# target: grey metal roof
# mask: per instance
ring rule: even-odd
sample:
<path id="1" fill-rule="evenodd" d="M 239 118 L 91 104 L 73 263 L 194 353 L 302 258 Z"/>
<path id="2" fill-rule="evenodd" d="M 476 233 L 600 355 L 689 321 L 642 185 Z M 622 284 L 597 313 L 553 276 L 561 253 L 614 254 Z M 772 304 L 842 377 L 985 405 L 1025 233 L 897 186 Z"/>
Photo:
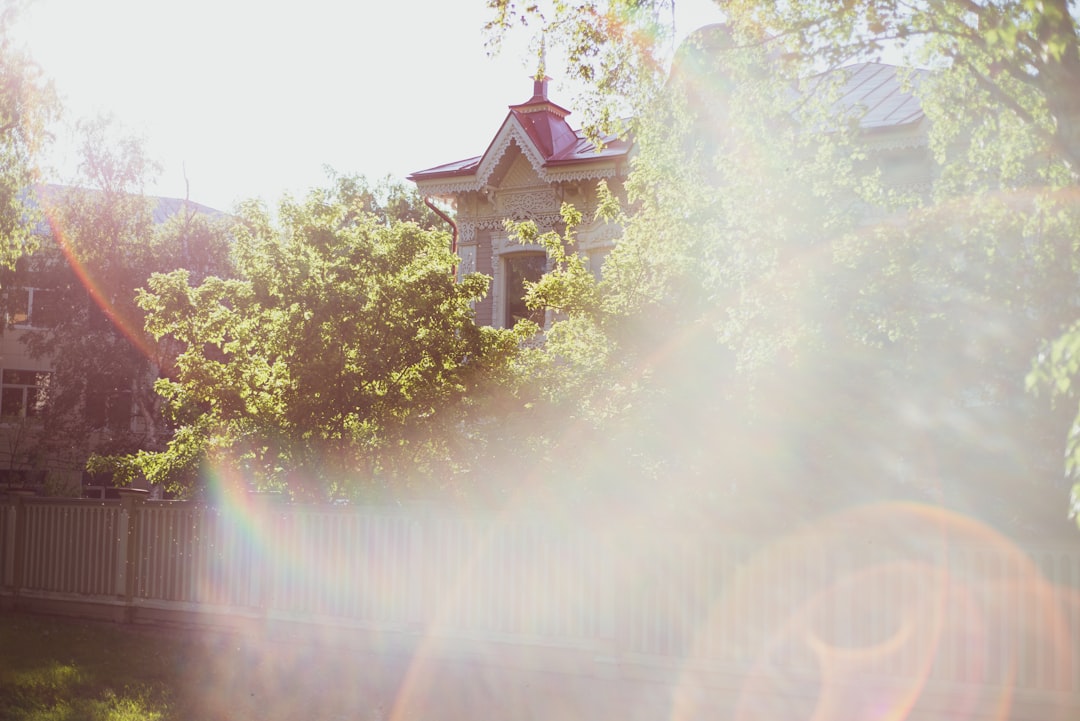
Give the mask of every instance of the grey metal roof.
<path id="1" fill-rule="evenodd" d="M 184 209 L 192 210 L 196 213 L 212 217 L 224 217 L 229 214 L 202 204 L 178 198 L 157 196 L 144 196 L 147 202 L 151 204 L 154 224 L 161 224 Z M 61 202 L 65 194 L 73 191 L 86 192 L 96 196 L 101 191 L 51 183 L 37 184 L 27 196 L 28 201 L 32 204 L 46 208 Z"/>
<path id="2" fill-rule="evenodd" d="M 839 110 L 853 111 L 858 115 L 860 128 L 871 129 L 902 126 L 917 122 L 925 116 L 920 103 L 913 91 L 929 72 L 924 70 L 912 70 L 882 63 L 867 62 L 842 68 L 836 72 L 844 73 L 846 78 L 840 88 L 840 97 L 836 104 Z"/>
<path id="3" fill-rule="evenodd" d="M 205 205 L 188 200 L 170 197 L 146 196 L 153 205 L 153 217 L 155 224 L 163 223 L 171 217 L 179 213 L 183 210 L 191 211 L 198 214 L 216 218 L 227 216 L 223 212 Z"/>

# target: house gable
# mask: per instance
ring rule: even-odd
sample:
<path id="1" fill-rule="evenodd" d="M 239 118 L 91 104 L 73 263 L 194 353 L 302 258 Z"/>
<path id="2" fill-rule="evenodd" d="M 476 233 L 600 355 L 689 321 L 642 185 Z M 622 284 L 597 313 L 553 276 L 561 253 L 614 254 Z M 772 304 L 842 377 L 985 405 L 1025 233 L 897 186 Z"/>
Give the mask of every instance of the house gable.
<path id="1" fill-rule="evenodd" d="M 422 170 L 409 176 L 423 195 L 450 201 L 456 210 L 457 252 L 461 260 L 458 273 L 478 272 L 492 277 L 490 293 L 475 306 L 477 322 L 498 326 L 511 326 L 515 318 L 531 315 L 521 304 L 522 280 L 536 280 L 532 276 L 548 266 L 543 246 L 521 244 L 505 230 L 506 221 L 534 221 L 542 232 L 562 228 L 561 207 L 564 202 L 572 203 L 589 219 L 596 205 L 596 183 L 603 178 L 618 188 L 626 169 L 630 141 L 613 137 L 605 138 L 599 147 L 565 121 L 570 112 L 547 99 L 547 79 L 534 81 L 532 96 L 524 103 L 509 106 L 509 111 L 482 155 Z M 618 231 L 610 227 L 598 233 L 587 220 L 578 230 L 579 249 L 594 254 L 611 246 Z"/>
<path id="2" fill-rule="evenodd" d="M 505 155 L 514 147 L 527 159 L 537 177 L 546 184 L 617 177 L 622 174 L 629 143 L 613 138 L 604 140 L 622 146 L 614 148 L 607 145 L 600 151 L 580 133 L 569 131 L 573 139 L 569 143 L 564 139 L 555 146 L 560 152 L 549 154 L 545 145 L 540 145 L 524 124 L 521 115 L 511 111 L 482 156 L 439 166 L 414 173 L 409 177 L 425 195 L 447 197 L 462 193 L 480 191 L 495 183 L 493 179 Z"/>
<path id="3" fill-rule="evenodd" d="M 547 99 L 547 78 L 534 81 L 533 95 L 526 102 L 509 106 L 509 111 L 483 155 L 453 162 L 415 172 L 408 177 L 424 195 L 451 198 L 464 193 L 484 191 L 491 185 L 505 155 L 514 147 L 526 158 L 539 179 L 548 184 L 617 177 L 623 173 L 625 160 L 631 146 L 629 141 L 614 136 L 602 138 L 599 144 L 593 143 L 582 133 L 571 128 L 566 119 L 570 112 Z"/>

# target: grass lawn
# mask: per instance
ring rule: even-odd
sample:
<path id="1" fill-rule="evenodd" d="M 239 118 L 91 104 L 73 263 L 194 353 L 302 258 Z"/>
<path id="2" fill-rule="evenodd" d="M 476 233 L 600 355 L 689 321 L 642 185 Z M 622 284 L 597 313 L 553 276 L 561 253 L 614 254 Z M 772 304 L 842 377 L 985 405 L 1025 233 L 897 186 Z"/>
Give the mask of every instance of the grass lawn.
<path id="1" fill-rule="evenodd" d="M 263 642 L 233 633 L 157 629 L 78 620 L 0 613 L 0 721 L 163 721 L 200 720 L 355 719 L 367 721 L 375 717 L 380 683 L 379 674 L 364 673 L 362 657 L 308 643 L 298 647 Z"/>
<path id="2" fill-rule="evenodd" d="M 669 716 L 665 692 L 654 693 L 658 708 L 636 701 L 630 707 L 621 696 L 635 689 L 584 675 L 537 673 L 527 669 L 417 657 L 406 652 L 375 655 L 350 648 L 340 629 L 317 627 L 294 631 L 288 638 L 217 630 L 133 625 L 0 612 L 0 721 L 398 721 L 474 721 L 478 719 L 587 718 L 655 719 Z M 597 712 L 597 703 L 609 710 L 617 707 L 621 712 Z"/>

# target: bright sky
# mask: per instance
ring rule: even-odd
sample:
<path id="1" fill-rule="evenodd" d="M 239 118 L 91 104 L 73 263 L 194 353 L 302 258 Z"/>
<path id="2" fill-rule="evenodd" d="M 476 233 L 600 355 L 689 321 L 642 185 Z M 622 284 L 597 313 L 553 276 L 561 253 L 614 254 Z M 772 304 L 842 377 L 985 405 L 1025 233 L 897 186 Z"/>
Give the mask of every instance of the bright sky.
<path id="1" fill-rule="evenodd" d="M 488 16 L 483 0 L 393 0 L 386 2 L 243 0 L 34 0 L 15 28 L 15 42 L 25 47 L 55 84 L 65 107 L 65 127 L 59 128 L 51 181 L 71 181 L 75 164 L 70 148 L 70 128 L 76 120 L 111 113 L 128 131 L 145 138 L 149 152 L 164 168 L 147 192 L 183 198 L 187 173 L 191 199 L 227 211 L 239 200 L 258 196 L 272 204 L 286 191 L 298 196 L 325 181 L 324 166 L 377 179 L 389 174 L 403 179 L 410 172 L 483 152 L 511 104 L 528 99 L 535 63 L 525 51 L 524 37 L 491 60 L 485 51 L 481 29 Z M 679 34 L 720 18 L 711 0 L 678 0 Z M 572 93 L 554 78 L 552 98 L 569 105 Z"/>

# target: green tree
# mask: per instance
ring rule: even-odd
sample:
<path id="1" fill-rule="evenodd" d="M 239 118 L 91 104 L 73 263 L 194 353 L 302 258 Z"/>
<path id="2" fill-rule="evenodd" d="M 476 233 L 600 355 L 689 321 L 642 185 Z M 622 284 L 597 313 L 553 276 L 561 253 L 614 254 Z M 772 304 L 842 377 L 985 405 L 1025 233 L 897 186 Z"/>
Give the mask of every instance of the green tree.
<path id="1" fill-rule="evenodd" d="M 584 112 L 586 132 L 593 138 L 624 129 L 623 114 L 643 108 L 637 101 L 663 84 L 666 71 L 666 49 L 672 34 L 674 0 L 603 0 L 599 2 L 569 3 L 559 0 L 521 4 L 508 0 L 486 0 L 492 18 L 485 26 L 489 47 L 497 53 L 506 34 L 517 27 L 525 27 L 534 33 L 534 47 L 539 57 L 541 75 L 546 73 L 548 47 L 562 53 L 567 78 L 580 84 L 585 89 L 576 105 Z"/>
<path id="2" fill-rule="evenodd" d="M 33 447 L 36 458 L 79 472 L 92 453 L 111 454 L 163 448 L 172 433 L 152 384 L 159 375 L 171 371 L 176 349 L 155 341 L 143 330 L 144 314 L 135 303 L 136 290 L 145 285 L 151 274 L 183 267 L 198 277 L 226 271 L 230 257 L 224 218 L 214 218 L 187 203 L 159 224 L 153 218 L 161 199 L 144 197 L 140 187 L 153 168 L 138 140 L 121 136 L 110 119 L 84 123 L 79 186 L 47 186 L 38 199 L 48 216 L 50 233 L 42 235 L 39 248 L 2 275 L 8 307 L 33 288 L 33 316 L 19 337 L 33 358 L 48 359 L 52 369 L 39 421 L 42 432 Z"/>
<path id="3" fill-rule="evenodd" d="M 991 105 L 1000 111 L 997 117 L 968 117 L 961 132 L 946 133 L 952 137 L 968 136 L 973 143 L 1002 128 L 1014 128 L 1007 152 L 1051 151 L 1076 172 L 1080 159 L 1080 99 L 1074 89 L 1080 84 L 1080 43 L 1077 36 L 1079 13 L 1073 0 L 996 0 L 992 2 L 937 0 L 914 4 L 895 0 L 851 0 L 840 3 L 801 2 L 761 3 L 750 0 L 735 0 L 719 3 L 740 31 L 784 53 L 796 73 L 839 67 L 856 60 L 879 59 L 885 51 L 904 51 L 911 60 L 928 63 L 940 71 L 933 91 L 963 101 L 963 107 Z"/>
<path id="4" fill-rule="evenodd" d="M 949 379 L 976 378 L 997 390 L 998 406 L 1026 410 L 988 436 L 1014 449 L 1013 459 L 1032 446 L 1059 454 L 1061 442 L 1047 440 L 1051 429 L 1062 425 L 1062 409 L 1018 398 L 1018 368 L 1042 344 L 1027 386 L 1071 395 L 1068 349 L 1077 336 L 1073 323 L 1078 265 L 1075 240 L 1080 234 L 1080 207 L 1076 193 L 1080 172 L 1080 47 L 1077 36 L 1080 8 L 1069 0 L 908 4 L 867 0 L 827 8 L 807 2 L 776 5 L 735 2 L 729 8 L 744 28 L 755 27 L 791 59 L 796 72 L 810 67 L 836 67 L 854 59 L 874 57 L 891 48 L 935 69 L 919 92 L 931 123 L 932 146 L 940 171 L 932 201 L 902 228 L 882 229 L 871 244 L 854 244 L 855 253 L 846 257 L 855 269 L 907 267 L 904 272 L 868 274 L 880 297 L 908 300 L 888 312 L 890 324 L 921 322 L 914 333 L 927 358 L 950 356 Z M 1076 478 L 1079 449 L 1075 433 L 1069 433 L 1066 450 L 1067 471 Z M 1034 474 L 1031 468 L 1011 468 L 1017 486 Z M 1073 491 L 1073 514 L 1080 496 L 1079 485 Z M 872 316 L 883 319 L 879 302 Z"/>
<path id="5" fill-rule="evenodd" d="M 11 28 L 23 3 L 18 0 L 3 0 L 0 4 L 0 267 L 12 267 L 18 259 L 35 247 L 37 240 L 34 230 L 36 218 L 34 204 L 26 202 L 32 197 L 34 184 L 37 180 L 36 161 L 45 143 L 49 140 L 48 127 L 57 110 L 53 87 L 43 79 L 39 70 L 24 51 L 15 45 L 10 35 Z"/>
<path id="6" fill-rule="evenodd" d="M 240 474 L 244 484 L 285 491 L 298 498 L 312 499 L 386 492 L 402 494 L 442 491 L 455 483 L 447 460 L 471 401 L 500 376 L 517 346 L 512 333 L 475 326 L 470 305 L 486 292 L 487 278 L 472 275 L 455 282 L 448 234 L 373 214 L 365 183 L 340 178 L 328 189 L 313 190 L 303 201 L 282 200 L 276 224 L 262 206 L 242 204 L 234 231 L 236 270 L 231 278 L 210 277 L 198 282 L 185 270 L 153 275 L 137 303 L 147 314 L 147 329 L 155 339 L 179 344 L 175 374 L 157 384 L 178 430 L 164 451 L 138 453 L 113 463 L 184 493 L 199 490 L 190 481 L 207 467 Z"/>
<path id="7" fill-rule="evenodd" d="M 388 176 L 373 182 L 361 175 L 343 175 L 330 168 L 326 168 L 328 180 L 337 195 L 349 198 L 355 212 L 362 212 L 372 215 L 379 223 L 388 224 L 395 222 L 413 222 L 423 228 L 445 229 L 447 223 L 426 203 L 424 198 L 413 184 Z"/>
<path id="8" fill-rule="evenodd" d="M 635 127 L 638 154 L 627 190 L 631 203 L 622 240 L 605 265 L 597 325 L 621 364 L 629 359 L 640 392 L 617 422 L 626 428 L 651 430 L 636 448 L 655 448 L 650 466 L 669 487 L 679 477 L 700 497 L 737 482 L 742 504 L 758 499 L 775 508 L 857 500 L 873 494 L 933 493 L 984 512 L 1040 518 L 1030 501 L 1052 497 L 1055 415 L 1023 394 L 1023 377 L 1039 340 L 1059 330 L 1076 296 L 1075 160 L 1069 147 L 1071 78 L 1076 52 L 1072 7 L 1048 2 L 1042 15 L 1027 2 L 974 4 L 966 15 L 955 9 L 963 3 L 791 3 L 720 2 L 731 25 L 699 33 L 687 41 L 664 88 L 646 81 L 634 104 L 645 109 Z M 935 69 L 911 76 L 929 121 L 932 189 L 915 193 L 889 184 L 888 157 L 861 144 L 857 119 L 836 102 L 844 79 L 841 64 L 902 50 Z M 665 3 L 607 3 L 524 12 L 546 28 L 629 12 L 633 21 L 662 22 Z M 892 476 L 909 487 L 883 487 L 877 480 Z M 626 375 L 614 371 L 611 383 L 627 388 Z M 495 25 L 509 28 L 509 15 L 496 15 Z"/>

